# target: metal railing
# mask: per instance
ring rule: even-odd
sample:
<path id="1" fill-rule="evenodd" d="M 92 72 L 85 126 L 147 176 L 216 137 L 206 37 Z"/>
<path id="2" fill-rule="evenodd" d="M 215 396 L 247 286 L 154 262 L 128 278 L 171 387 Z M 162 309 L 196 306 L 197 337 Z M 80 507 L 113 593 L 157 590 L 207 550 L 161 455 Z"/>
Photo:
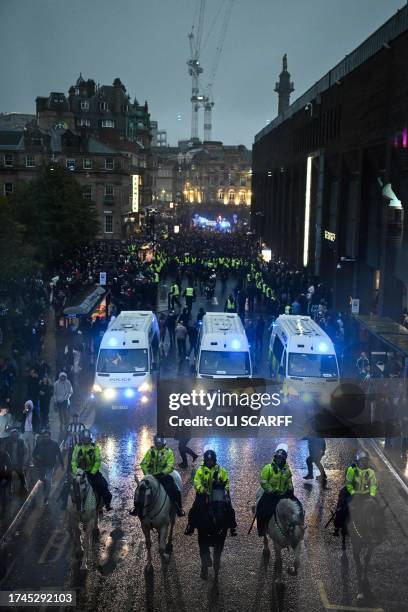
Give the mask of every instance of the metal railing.
<path id="1" fill-rule="evenodd" d="M 302 95 L 291 106 L 255 135 L 255 142 L 256 142 L 290 117 L 303 108 L 320 94 L 328 89 L 375 54 L 386 44 L 390 42 L 408 29 L 408 6 L 404 6 L 377 30 L 353 51 L 349 54 Z"/>

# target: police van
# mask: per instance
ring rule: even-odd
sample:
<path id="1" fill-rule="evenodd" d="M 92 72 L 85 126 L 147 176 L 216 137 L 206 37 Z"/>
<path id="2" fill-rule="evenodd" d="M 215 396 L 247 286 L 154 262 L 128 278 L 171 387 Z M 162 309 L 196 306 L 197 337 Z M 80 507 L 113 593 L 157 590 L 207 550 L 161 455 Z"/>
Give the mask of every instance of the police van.
<path id="1" fill-rule="evenodd" d="M 330 338 L 318 324 L 308 316 L 288 315 L 280 315 L 274 323 L 269 346 L 270 376 L 283 384 L 283 391 L 285 395 L 301 396 L 305 393 L 312 397 L 316 395 L 329 397 L 339 383 L 339 371 L 337 358 L 333 344 Z"/>
<path id="2" fill-rule="evenodd" d="M 198 348 L 196 362 L 196 372 L 198 378 L 252 378 L 252 369 L 249 345 L 243 325 L 237 313 L 210 312 L 204 315 L 198 338 Z"/>
<path id="3" fill-rule="evenodd" d="M 157 369 L 157 365 L 159 341 L 159 328 L 156 316 L 152 311 L 122 311 L 115 319 L 111 321 L 102 339 L 97 359 L 93 390 L 94 398 L 117 409 L 122 408 L 126 409 L 133 400 L 138 400 L 142 403 L 148 403 L 153 384 L 152 372 Z"/>

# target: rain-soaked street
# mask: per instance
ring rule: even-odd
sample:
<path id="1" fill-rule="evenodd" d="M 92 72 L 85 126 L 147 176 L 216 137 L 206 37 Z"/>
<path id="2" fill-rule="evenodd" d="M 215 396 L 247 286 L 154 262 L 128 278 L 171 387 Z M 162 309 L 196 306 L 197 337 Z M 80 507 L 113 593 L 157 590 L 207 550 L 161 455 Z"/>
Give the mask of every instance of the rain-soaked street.
<path id="1" fill-rule="evenodd" d="M 65 512 L 61 510 L 58 498 L 62 483 L 60 471 L 48 506 L 43 507 L 41 494 L 36 495 L 27 512 L 3 549 L 7 569 L 1 583 L 2 590 L 51 587 L 77 590 L 79 609 L 107 611 L 154 610 L 184 611 L 197 610 L 294 610 L 355 610 L 357 589 L 355 569 L 350 543 L 344 553 L 341 548 L 341 540 L 333 536 L 333 526 L 325 527 L 335 506 L 338 492 L 344 481 L 344 470 L 353 460 L 359 440 L 327 440 L 327 451 L 323 461 L 328 478 L 325 485 L 318 479 L 305 481 L 307 449 L 307 440 L 289 439 L 289 463 L 293 471 L 295 490 L 305 509 L 307 526 L 298 576 L 290 576 L 285 571 L 289 564 L 288 553 L 284 553 L 284 580 L 282 588 L 275 584 L 273 549 L 269 562 L 262 555 L 262 543 L 255 528 L 248 534 L 252 519 L 251 508 L 259 481 L 260 468 L 271 460 L 276 445 L 282 438 L 232 439 L 191 439 L 191 446 L 200 456 L 208 447 L 216 451 L 218 463 L 228 470 L 231 483 L 231 495 L 238 522 L 238 537 L 227 536 L 219 579 L 216 583 L 211 572 L 207 583 L 201 579 L 197 536 L 187 537 L 184 533 L 186 518 L 176 519 L 173 555 L 168 563 L 161 562 L 156 540 L 153 536 L 153 575 L 145 574 L 146 549 L 138 518 L 129 516 L 135 486 L 134 473 L 140 474 L 139 463 L 152 442 L 155 431 L 156 409 L 152 403 L 140 404 L 130 411 L 93 409 L 84 398 L 81 410 L 102 449 L 102 456 L 109 468 L 110 487 L 113 494 L 112 511 L 104 514 L 100 524 L 100 535 L 94 542 L 91 565 L 87 573 L 80 571 L 78 560 L 72 558 L 72 545 Z M 378 476 L 380 504 L 386 507 L 386 539 L 374 552 L 369 571 L 371 597 L 364 600 L 363 609 L 393 612 L 407 611 L 408 591 L 405 560 L 408 552 L 408 539 L 406 493 L 395 472 L 385 465 L 369 439 L 362 443 L 369 451 Z M 195 497 L 191 464 L 187 470 L 182 470 L 184 509 L 189 509 Z M 180 461 L 176 439 L 167 441 L 175 452 L 176 462 Z M 176 375 L 175 360 L 171 358 L 166 373 Z M 258 373 L 266 375 L 265 366 L 261 364 Z M 85 388 L 82 398 L 88 397 Z M 203 303 L 201 297 L 195 307 Z"/>

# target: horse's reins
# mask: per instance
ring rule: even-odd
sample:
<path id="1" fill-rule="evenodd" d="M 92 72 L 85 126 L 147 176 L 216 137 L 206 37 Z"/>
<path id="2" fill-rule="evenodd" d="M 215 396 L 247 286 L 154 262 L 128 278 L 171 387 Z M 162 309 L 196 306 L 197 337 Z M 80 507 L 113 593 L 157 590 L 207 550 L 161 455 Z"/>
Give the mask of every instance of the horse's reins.
<path id="1" fill-rule="evenodd" d="M 168 496 L 166 489 L 163 487 L 165 494 L 164 500 L 160 509 L 159 509 L 157 513 L 152 516 L 148 517 L 148 520 L 152 520 L 158 516 L 162 510 L 164 506 Z M 159 483 L 159 486 L 157 495 L 156 495 L 151 503 L 143 507 L 143 509 L 150 508 L 152 505 L 153 509 L 160 494 L 160 487 L 161 483 Z M 144 518 L 147 518 L 145 514 Z"/>

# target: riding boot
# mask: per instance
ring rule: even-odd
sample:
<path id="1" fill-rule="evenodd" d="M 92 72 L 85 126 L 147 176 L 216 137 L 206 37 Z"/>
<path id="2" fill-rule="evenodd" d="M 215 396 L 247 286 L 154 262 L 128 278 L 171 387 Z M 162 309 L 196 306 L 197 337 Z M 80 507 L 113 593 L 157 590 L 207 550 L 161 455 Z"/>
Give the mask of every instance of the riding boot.
<path id="1" fill-rule="evenodd" d="M 185 516 L 185 512 L 183 511 L 182 506 L 181 492 L 177 489 L 174 494 L 174 498 L 173 502 L 175 507 L 177 516 L 181 517 Z"/>

